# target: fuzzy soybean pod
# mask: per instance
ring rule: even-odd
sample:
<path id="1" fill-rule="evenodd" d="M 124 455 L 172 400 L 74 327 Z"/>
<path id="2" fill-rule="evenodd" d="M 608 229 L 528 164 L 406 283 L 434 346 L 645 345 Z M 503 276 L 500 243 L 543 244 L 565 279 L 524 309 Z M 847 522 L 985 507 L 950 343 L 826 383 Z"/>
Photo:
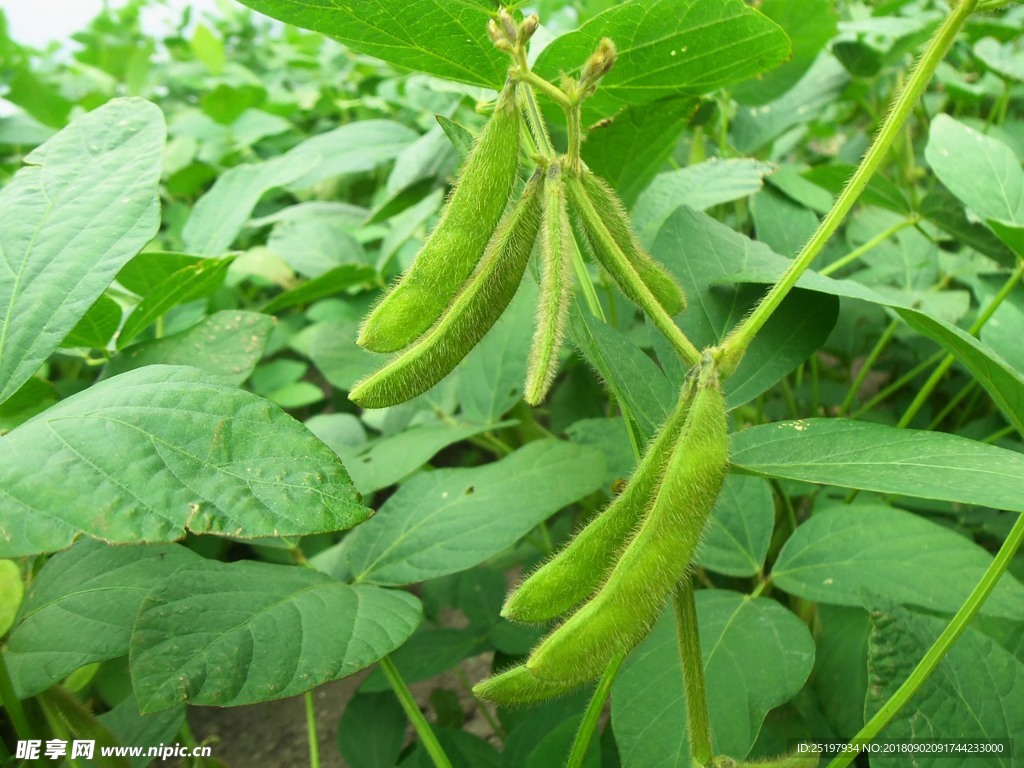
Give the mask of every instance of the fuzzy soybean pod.
<path id="1" fill-rule="evenodd" d="M 476 270 L 444 314 L 424 336 L 381 369 L 354 386 L 348 395 L 352 401 L 365 408 L 381 408 L 402 403 L 428 390 L 448 374 L 476 345 L 504 312 L 520 285 L 539 230 L 541 215 L 542 174 L 537 173 L 527 184 L 520 199 L 499 225 Z"/>
<path id="2" fill-rule="evenodd" d="M 422 335 L 444 312 L 476 267 L 507 206 L 517 176 L 522 118 L 518 100 L 518 87 L 516 81 L 509 81 L 499 96 L 495 110 L 469 155 L 438 222 L 410 268 L 371 312 L 361 328 L 358 343 L 371 351 L 390 352 L 403 349 Z"/>
<path id="3" fill-rule="evenodd" d="M 584 170 L 581 177 L 584 192 L 614 241 L 638 275 L 668 314 L 674 315 L 686 308 L 685 292 L 666 268 L 654 259 L 639 242 L 632 227 L 627 211 L 614 191 L 604 180 L 588 170 Z"/>
<path id="4" fill-rule="evenodd" d="M 574 244 L 561 168 L 554 163 L 548 170 L 544 184 L 544 204 L 541 232 L 541 271 L 540 296 L 535 332 L 529 357 L 524 397 L 529 404 L 536 405 L 543 401 L 554 379 L 557 370 L 558 354 L 564 340 L 566 324 L 572 296 Z"/>
<path id="5" fill-rule="evenodd" d="M 524 706 L 568 694 L 579 685 L 575 683 L 551 682 L 542 680 L 531 674 L 523 664 L 508 669 L 479 683 L 472 689 L 475 697 L 505 706 Z"/>
<path id="6" fill-rule="evenodd" d="M 582 683 L 600 676 L 615 656 L 630 651 L 644 638 L 659 614 L 669 594 L 685 574 L 696 551 L 702 531 L 718 497 L 728 467 L 728 446 L 725 403 L 713 363 L 704 363 L 698 377 L 692 403 L 682 432 L 667 462 L 665 475 L 647 513 L 604 584 L 595 596 L 541 642 L 526 662 L 527 669 L 540 679 L 552 683 Z"/>
<path id="7" fill-rule="evenodd" d="M 664 299 L 651 290 L 611 231 L 611 222 L 600 213 L 588 194 L 580 176 L 569 176 L 566 180 L 566 187 L 571 208 L 577 217 L 593 256 L 611 276 L 627 298 L 646 310 L 653 301 L 661 306 Z"/>
<path id="8" fill-rule="evenodd" d="M 539 623 L 548 621 L 568 612 L 594 594 L 606 578 L 631 533 L 639 526 L 662 479 L 668 459 L 684 426 L 690 408 L 693 389 L 687 385 L 683 390 L 676 405 L 648 446 L 624 490 L 596 517 L 591 521 L 559 552 L 530 575 L 506 600 L 501 615 L 507 619 L 524 623 Z"/>

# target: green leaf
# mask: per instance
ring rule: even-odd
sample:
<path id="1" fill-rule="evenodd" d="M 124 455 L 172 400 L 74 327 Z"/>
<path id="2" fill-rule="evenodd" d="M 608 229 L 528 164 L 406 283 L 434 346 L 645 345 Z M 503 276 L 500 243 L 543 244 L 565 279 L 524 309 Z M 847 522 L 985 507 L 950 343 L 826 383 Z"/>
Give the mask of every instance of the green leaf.
<path id="1" fill-rule="evenodd" d="M 21 569 L 13 560 L 0 560 L 0 637 L 5 636 L 12 625 L 23 599 L 24 591 Z"/>
<path id="2" fill-rule="evenodd" d="M 275 323 L 274 319 L 264 314 L 239 310 L 221 310 L 183 331 L 160 339 L 132 345 L 123 350 L 108 363 L 102 375 L 107 378 L 141 367 L 154 364 L 187 365 L 207 371 L 223 383 L 239 385 L 247 379 L 261 358 Z"/>
<path id="3" fill-rule="evenodd" d="M 61 347 L 84 347 L 94 349 L 105 349 L 120 325 L 123 315 L 123 309 L 118 302 L 105 293 L 100 296 L 61 343 Z"/>
<path id="4" fill-rule="evenodd" d="M 612 185 L 627 206 L 635 201 L 670 155 L 697 106 L 695 98 L 685 96 L 665 99 L 647 105 L 629 106 L 608 119 L 591 126 L 582 147 L 582 155 L 589 168 Z"/>
<path id="5" fill-rule="evenodd" d="M 398 700 L 391 691 L 377 693 L 359 693 L 347 703 L 338 726 L 337 743 L 342 756 L 350 768 L 392 768 L 396 765 L 404 744 L 407 725 L 407 718 Z"/>
<path id="6" fill-rule="evenodd" d="M 32 377 L 26 381 L 24 385 L 7 400 L 0 405 L 0 436 L 44 410 L 59 399 L 57 391 L 53 384 L 40 378 Z"/>
<path id="7" fill-rule="evenodd" d="M 0 557 L 61 550 L 82 534 L 117 543 L 173 541 L 186 531 L 243 537 L 298 535 L 346 529 L 367 519 L 371 512 L 360 504 L 346 472 L 335 455 L 303 426 L 263 399 L 224 384 L 194 368 L 154 365 L 114 377 L 66 399 L 0 438 Z"/>
<path id="8" fill-rule="evenodd" d="M 742 103 L 752 105 L 764 104 L 778 98 L 792 87 L 808 70 L 819 53 L 834 36 L 838 28 L 836 8 L 832 0 L 765 0 L 758 7 L 761 12 L 784 29 L 792 43 L 792 55 L 786 63 L 753 81 L 749 81 L 733 89 L 733 96 Z"/>
<path id="9" fill-rule="evenodd" d="M 754 221 L 758 241 L 764 243 L 774 252 L 780 254 L 796 254 L 818 227 L 818 217 L 814 212 L 796 203 L 775 189 L 767 188 L 755 196 L 751 202 L 751 211 Z"/>
<path id="10" fill-rule="evenodd" d="M 344 174 L 367 171 L 392 158 L 406 145 L 417 138 L 418 134 L 400 123 L 384 120 L 365 120 L 348 124 L 306 140 L 285 154 L 260 163 L 233 167 L 219 176 L 213 186 L 196 204 L 183 230 L 184 243 L 190 251 L 207 256 L 219 256 L 230 247 L 264 194 L 271 189 L 288 185 L 304 190 L 325 179 Z"/>
<path id="11" fill-rule="evenodd" d="M 644 439 L 652 437 L 664 420 L 666 414 L 676 399 L 675 388 L 658 367 L 638 346 L 602 321 L 574 307 L 571 319 L 571 331 L 574 342 L 605 380 L 617 398 L 628 407 Z"/>
<path id="12" fill-rule="evenodd" d="M 790 42 L 781 28 L 740 0 L 638 0 L 610 8 L 589 20 L 579 30 L 560 36 L 542 51 L 533 69 L 542 77 L 556 81 L 561 71 L 576 76 L 604 36 L 615 41 L 617 52 L 615 67 L 602 79 L 598 92 L 585 103 L 589 111 L 605 116 L 629 104 L 643 104 L 678 95 L 702 95 L 754 76 L 782 63 L 790 52 Z"/>
<path id="13" fill-rule="evenodd" d="M 412 594 L 369 586 L 350 586 L 311 569 L 246 561 L 228 563 L 206 560 L 186 566 L 149 592 L 141 606 L 132 632 L 130 657 L 133 688 L 142 713 L 160 711 L 185 701 L 194 705 L 232 706 L 291 697 L 361 670 L 397 649 L 411 634 L 421 619 L 421 605 Z"/>
<path id="14" fill-rule="evenodd" d="M 465 424 L 442 422 L 415 426 L 390 437 L 384 437 L 374 442 L 364 451 L 343 456 L 348 470 L 358 492 L 365 495 L 394 484 L 419 468 L 443 448 L 482 433 L 506 426 L 513 422 L 498 424 Z"/>
<path id="15" fill-rule="evenodd" d="M 868 612 L 860 608 L 819 604 L 816 608 L 816 652 L 813 685 L 824 714 L 840 738 L 850 739 L 864 726 L 864 705 L 867 692 L 867 652 L 870 627 Z"/>
<path id="16" fill-rule="evenodd" d="M 142 600 L 150 589 L 165 580 L 179 568 L 199 558 L 192 551 L 177 545 L 153 545 L 129 547 L 112 547 L 87 539 L 48 560 L 30 585 L 7 646 L 5 656 L 15 688 L 21 697 L 33 696 L 86 664 L 127 655 L 131 629 Z"/>
<path id="17" fill-rule="evenodd" d="M 748 753 L 769 710 L 788 701 L 804 684 L 812 668 L 815 647 L 805 624 L 775 601 L 762 598 L 751 598 L 725 590 L 707 590 L 697 592 L 697 607 L 714 751 L 740 760 Z M 679 718 L 685 718 L 685 700 L 674 621 L 667 611 L 644 643 L 628 657 L 612 689 L 612 723 L 624 768 L 691 768 L 687 731 Z"/>
<path id="18" fill-rule="evenodd" d="M 1024 256 L 1024 172 L 1019 159 L 1007 145 L 997 139 L 985 135 L 941 113 L 932 121 L 925 157 L 935 173 L 945 186 L 971 210 L 990 225 L 1001 239 L 1020 255 Z"/>
<path id="19" fill-rule="evenodd" d="M 554 440 L 533 441 L 498 462 L 470 469 L 443 469 L 414 477 L 389 498 L 374 519 L 352 533 L 343 542 L 354 581 L 387 585 L 410 584 L 463 570 L 483 562 L 513 544 L 556 511 L 600 488 L 605 468 L 599 452 Z"/>
<path id="20" fill-rule="evenodd" d="M 358 325 L 354 322 L 325 322 L 317 325 L 310 332 L 310 349 L 309 356 L 315 366 L 331 384 L 345 391 L 350 390 L 355 383 L 377 370 L 380 366 L 380 357 L 357 345 L 356 340 Z"/>
<path id="21" fill-rule="evenodd" d="M 1008 367 L 1017 372 L 1024 372 L 1024 346 L 1020 343 L 1024 335 L 1024 291 L 1017 289 L 1005 298 L 981 330 L 980 335 L 983 345 L 994 352 L 1006 361 Z M 992 301 L 1001 287 L 994 278 L 1002 279 L 1002 275 L 992 275 L 980 280 L 973 287 L 978 294 L 979 302 L 985 307 Z"/>
<path id="22" fill-rule="evenodd" d="M 118 272 L 116 280 L 120 285 L 141 297 L 145 297 L 152 293 L 171 275 L 189 266 L 195 265 L 204 261 L 203 257 L 182 253 L 158 251 L 144 251 L 133 258 Z"/>
<path id="23" fill-rule="evenodd" d="M 950 434 L 896 428 L 890 426 L 839 419 L 815 418 L 756 426 L 733 434 L 730 458 L 734 468 L 751 474 L 989 507 L 1024 513 L 1024 455 Z"/>
<path id="24" fill-rule="evenodd" d="M 504 314 L 459 366 L 456 388 L 464 419 L 484 423 L 497 421 L 521 400 L 526 374 L 528 357 L 533 331 L 538 292 L 533 281 L 525 280 Z"/>
<path id="25" fill-rule="evenodd" d="M 726 480 L 704 534 L 697 561 L 702 567 L 731 576 L 754 576 L 761 572 L 764 565 L 775 522 L 774 500 L 768 482 L 760 478 L 731 474 Z"/>
<path id="26" fill-rule="evenodd" d="M 879 742 L 905 742 L 934 739 L 981 740 L 1000 739 L 1017 743 L 1024 734 L 1024 665 L 992 640 L 968 627 L 923 686 L 878 737 Z M 941 619 L 918 615 L 902 608 L 893 607 L 873 613 L 868 658 L 869 685 L 866 712 L 872 715 L 902 684 L 945 625 Z M 913 761 L 916 766 L 1010 766 L 1016 762 L 1006 750 L 1002 755 L 957 753 L 950 756 L 922 754 Z M 906 757 L 872 756 L 872 766 L 895 768 L 908 764 Z"/>
<path id="27" fill-rule="evenodd" d="M 880 595 L 888 601 L 918 606 L 934 612 L 955 613 L 990 565 L 993 557 L 970 539 L 915 514 L 881 504 L 861 503 L 845 506 L 817 506 L 812 517 L 799 526 L 781 550 L 772 572 L 772 580 L 779 588 L 809 600 L 852 606 L 863 605 L 867 593 Z M 981 609 L 984 614 L 1012 618 L 1024 616 L 1024 587 L 1012 576 L 1006 573 Z"/>
<path id="28" fill-rule="evenodd" d="M 140 713 L 134 696 L 129 695 L 112 709 L 100 715 L 96 719 L 105 726 L 118 738 L 121 745 L 151 745 L 175 742 L 185 722 L 187 708 L 183 705 L 160 712 L 144 716 Z M 154 762 L 152 758 L 143 755 L 129 758 L 132 768 L 145 768 Z"/>
<path id="29" fill-rule="evenodd" d="M 216 291 L 223 283 L 234 257 L 221 259 L 205 259 L 174 272 L 154 288 L 152 292 L 142 299 L 128 317 L 117 338 L 118 349 L 122 349 L 151 324 L 175 306 L 208 296 Z"/>
<path id="30" fill-rule="evenodd" d="M 285 185 L 300 178 L 314 168 L 317 158 L 311 155 L 301 159 L 283 155 L 258 164 L 235 166 L 219 176 L 213 186 L 195 205 L 182 233 L 185 246 L 192 252 L 206 256 L 220 256 L 230 247 L 250 216 L 255 205 L 268 190 Z"/>
<path id="31" fill-rule="evenodd" d="M 221 75 L 226 63 L 226 56 L 223 41 L 218 37 L 204 24 L 200 23 L 196 27 L 190 42 L 190 48 L 195 56 L 209 71 L 211 75 L 216 76 Z"/>
<path id="32" fill-rule="evenodd" d="M 0 192 L 0 265 L 0 376 L 0 403 L 17 391 L 64 339 L 112 281 L 119 270 L 156 234 L 160 222 L 157 193 L 164 137 L 163 115 L 155 105 L 139 99 L 116 99 L 77 120 L 24 158 L 27 164 Z"/>
<path id="33" fill-rule="evenodd" d="M 343 265 L 359 265 L 367 262 L 367 256 L 362 246 L 344 222 L 316 217 L 302 217 L 281 222 L 276 225 L 268 238 L 267 247 L 297 273 L 307 278 L 318 278 Z"/>
<path id="34" fill-rule="evenodd" d="M 444 132 L 451 144 L 456 151 L 460 159 L 464 160 L 470 152 L 475 141 L 475 137 L 467 128 L 443 115 L 439 114 L 435 114 L 435 119 Z"/>
<path id="35" fill-rule="evenodd" d="M 766 105 L 739 108 L 731 125 L 732 144 L 742 153 L 751 154 L 769 144 L 792 128 L 805 125 L 817 119 L 825 110 L 836 102 L 850 81 L 850 75 L 831 55 L 821 55 L 796 85 L 779 98 Z"/>
<path id="36" fill-rule="evenodd" d="M 353 264 L 346 264 L 335 268 L 311 280 L 306 281 L 296 287 L 283 292 L 263 306 L 261 311 L 267 314 L 279 314 L 282 310 L 301 304 L 308 304 L 323 298 L 337 294 L 355 286 L 364 285 L 375 279 L 377 273 L 372 267 Z"/>
<path id="37" fill-rule="evenodd" d="M 1007 79 L 1019 82 L 1024 82 L 1024 55 L 1021 51 L 1019 41 L 1015 43 L 1002 44 L 994 38 L 986 37 L 976 43 L 973 51 L 975 56 L 990 70 Z"/>
<path id="38" fill-rule="evenodd" d="M 379 58 L 401 67 L 461 82 L 497 88 L 504 82 L 508 65 L 508 55 L 497 50 L 486 35 L 486 26 L 495 6 L 483 0 L 467 0 L 454 4 L 438 0 L 424 0 L 410 4 L 389 2 L 385 0 L 363 0 L 357 4 L 340 4 L 331 0 L 239 0 L 255 10 L 290 24 L 319 32 L 340 41 L 353 50 Z"/>
<path id="39" fill-rule="evenodd" d="M 633 214 L 633 225 L 645 241 L 653 242 L 663 224 L 675 210 L 683 206 L 696 210 L 704 210 L 720 204 L 737 200 L 753 195 L 762 189 L 764 177 L 778 170 L 774 165 L 750 159 L 735 159 L 725 160 L 713 159 L 695 165 L 659 174 L 640 195 Z"/>

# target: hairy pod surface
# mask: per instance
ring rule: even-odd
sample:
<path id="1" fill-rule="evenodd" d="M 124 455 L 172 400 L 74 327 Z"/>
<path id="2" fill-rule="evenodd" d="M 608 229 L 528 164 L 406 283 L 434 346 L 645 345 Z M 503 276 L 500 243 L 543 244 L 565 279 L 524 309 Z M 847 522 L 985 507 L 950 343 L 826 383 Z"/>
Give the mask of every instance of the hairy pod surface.
<path id="1" fill-rule="evenodd" d="M 578 687 L 578 683 L 566 683 L 545 681 L 530 673 L 523 664 L 506 670 L 485 680 L 473 687 L 475 697 L 504 706 L 524 706 L 564 695 Z"/>
<path id="2" fill-rule="evenodd" d="M 349 395 L 352 401 L 365 408 L 381 408 L 402 403 L 428 390 L 448 374 L 476 345 L 504 312 L 520 285 L 540 227 L 542 176 L 537 173 L 526 186 L 520 199 L 499 225 L 476 270 L 444 314 L 426 334 L 387 365 L 353 387 Z"/>
<path id="3" fill-rule="evenodd" d="M 536 405 L 543 401 L 557 373 L 558 355 L 562 345 L 572 296 L 574 242 L 568 211 L 565 188 L 560 167 L 556 163 L 548 170 L 544 184 L 544 205 L 541 233 L 541 274 L 540 297 L 535 331 L 530 352 L 524 397 L 529 404 Z"/>
<path id="4" fill-rule="evenodd" d="M 623 249 L 616 240 L 609 228 L 609 224 L 598 211 L 588 195 L 581 178 L 577 176 L 567 176 L 566 187 L 571 208 L 578 220 L 593 256 L 610 275 L 625 295 L 636 304 L 643 308 L 648 304 L 640 292 L 646 290 L 657 303 L 661 305 L 661 300 L 647 285 Z"/>
<path id="5" fill-rule="evenodd" d="M 728 444 L 725 403 L 713 363 L 704 363 L 696 380 L 687 384 L 696 388 L 683 430 L 667 461 L 664 477 L 644 519 L 620 557 L 607 580 L 594 597 L 541 642 L 526 663 L 527 669 L 546 682 L 583 683 L 600 675 L 615 655 L 627 653 L 643 639 L 657 618 L 669 594 L 688 569 L 724 481 L 728 465 Z"/>
<path id="6" fill-rule="evenodd" d="M 507 206 L 517 176 L 522 118 L 518 102 L 518 84 L 511 80 L 500 94 L 495 110 L 469 155 L 438 222 L 410 268 L 371 312 L 361 328 L 358 343 L 373 352 L 391 352 L 403 349 L 420 337 L 444 312 L 476 267 Z"/>
<path id="7" fill-rule="evenodd" d="M 691 404 L 692 388 L 685 387 L 675 407 L 649 445 L 624 490 L 559 552 L 530 575 L 506 600 L 501 615 L 508 619 L 525 623 L 542 623 L 568 612 L 594 594 L 607 577 L 630 535 L 639 525 L 662 480 L 668 459 L 682 432 Z"/>
<path id="8" fill-rule="evenodd" d="M 626 209 L 610 185 L 589 170 L 584 170 L 581 177 L 584 191 L 598 216 L 605 225 L 609 233 L 638 275 L 668 314 L 675 315 L 687 307 L 683 289 L 665 267 L 655 260 L 639 242 L 633 229 Z"/>

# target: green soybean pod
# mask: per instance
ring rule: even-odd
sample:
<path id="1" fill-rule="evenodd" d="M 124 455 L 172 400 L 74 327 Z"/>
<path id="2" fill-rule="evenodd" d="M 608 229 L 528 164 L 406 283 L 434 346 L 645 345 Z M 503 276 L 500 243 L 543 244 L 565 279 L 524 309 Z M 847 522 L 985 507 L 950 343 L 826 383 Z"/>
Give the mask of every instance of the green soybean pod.
<path id="1" fill-rule="evenodd" d="M 391 352 L 403 349 L 422 335 L 444 312 L 474 270 L 505 210 L 517 177 L 522 117 L 518 101 L 518 87 L 516 81 L 509 81 L 499 96 L 495 110 L 469 155 L 443 210 L 439 221 L 407 272 L 373 309 L 361 328 L 358 343 L 371 351 Z"/>
<path id="2" fill-rule="evenodd" d="M 540 679 L 551 682 L 584 682 L 600 675 L 615 656 L 629 652 L 643 639 L 658 616 L 669 594 L 690 566 L 706 522 L 717 500 L 728 466 L 728 445 L 725 403 L 713 362 L 703 363 L 684 428 L 667 462 L 664 478 L 644 520 L 621 555 L 612 572 L 597 594 L 545 639 L 526 661 L 527 669 Z"/>
<path id="3" fill-rule="evenodd" d="M 582 228 L 586 240 L 594 257 L 611 276 L 622 291 L 629 299 L 645 310 L 652 304 L 662 305 L 660 301 L 641 278 L 636 269 L 613 236 L 606 221 L 599 214 L 585 189 L 581 178 L 577 176 L 569 176 L 566 180 L 566 187 L 570 204 Z M 652 320 L 658 323 L 658 318 L 652 314 Z"/>
<path id="4" fill-rule="evenodd" d="M 665 267 L 653 258 L 639 242 L 633 229 L 626 209 L 612 188 L 601 178 L 588 170 L 584 170 L 581 177 L 584 191 L 597 214 L 610 234 L 640 278 L 670 316 L 677 314 L 686 308 L 686 298 L 683 289 Z"/>
<path id="5" fill-rule="evenodd" d="M 524 664 L 507 669 L 477 684 L 472 691 L 477 698 L 489 701 L 505 706 L 524 706 L 564 695 L 579 687 L 577 683 L 548 682 L 538 678 L 528 671 Z"/>
<path id="6" fill-rule="evenodd" d="M 665 472 L 665 466 L 683 428 L 691 404 L 692 388 L 686 387 L 672 411 L 649 444 L 624 490 L 600 513 L 575 535 L 567 545 L 530 575 L 506 600 L 501 614 L 504 618 L 525 623 L 542 623 L 568 612 L 595 593 L 606 578 L 631 533 L 639 526 Z"/>
<path id="7" fill-rule="evenodd" d="M 541 231 L 541 274 L 540 297 L 535 331 L 530 352 L 524 397 L 529 404 L 536 405 L 543 401 L 557 373 L 558 354 L 564 340 L 566 324 L 572 296 L 574 244 L 561 168 L 554 163 L 548 170 L 544 184 L 544 204 Z"/>
<path id="8" fill-rule="evenodd" d="M 428 332 L 391 362 L 353 387 L 348 396 L 352 401 L 365 408 L 380 408 L 402 403 L 428 390 L 448 374 L 470 352 L 503 313 L 519 287 L 537 236 L 541 217 L 540 193 L 542 186 L 542 175 L 536 174 L 527 184 L 520 199 L 499 225 L 476 270 L 444 314 Z"/>

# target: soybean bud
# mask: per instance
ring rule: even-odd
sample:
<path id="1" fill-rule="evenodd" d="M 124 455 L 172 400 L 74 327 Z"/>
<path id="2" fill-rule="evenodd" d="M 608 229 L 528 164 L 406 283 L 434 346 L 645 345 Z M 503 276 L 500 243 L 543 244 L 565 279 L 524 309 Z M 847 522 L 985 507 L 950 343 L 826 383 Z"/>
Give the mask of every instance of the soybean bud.
<path id="1" fill-rule="evenodd" d="M 592 91 L 599 80 L 611 70 L 615 63 L 617 55 L 614 43 L 610 38 L 602 38 L 597 48 L 583 68 L 580 81 L 580 87 L 585 91 Z"/>
<path id="2" fill-rule="evenodd" d="M 518 32 L 518 43 L 522 45 L 529 41 L 539 26 L 539 17 L 535 14 L 531 14 L 520 24 Z"/>
<path id="3" fill-rule="evenodd" d="M 505 37 L 511 44 L 517 40 L 518 33 L 517 26 L 513 17 L 504 7 L 499 12 L 499 19 L 504 32 Z"/>

